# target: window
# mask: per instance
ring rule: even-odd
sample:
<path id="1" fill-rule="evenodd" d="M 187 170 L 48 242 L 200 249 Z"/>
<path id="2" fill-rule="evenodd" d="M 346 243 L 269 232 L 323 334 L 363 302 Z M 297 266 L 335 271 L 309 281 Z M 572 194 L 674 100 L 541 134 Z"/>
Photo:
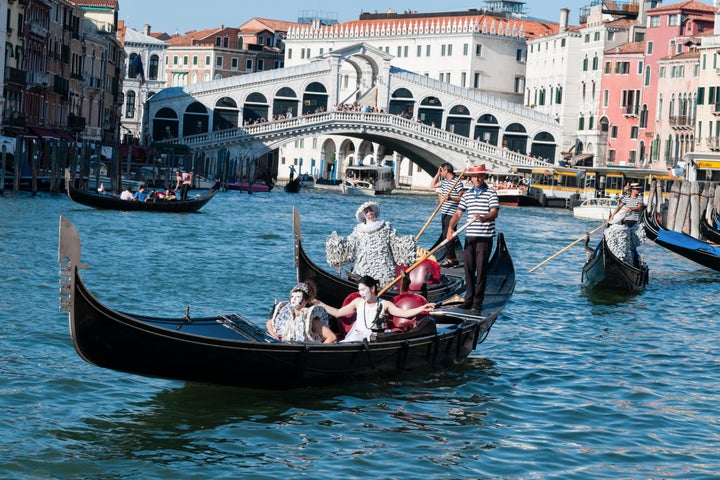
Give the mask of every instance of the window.
<path id="1" fill-rule="evenodd" d="M 521 93 L 524 91 L 525 85 L 525 81 L 524 77 L 515 77 L 514 84 L 514 92 L 517 93 Z"/>
<path id="2" fill-rule="evenodd" d="M 614 150 L 609 150 L 608 153 L 608 163 L 615 163 L 616 155 L 616 151 Z"/>
<path id="3" fill-rule="evenodd" d="M 428 58 L 431 54 L 431 45 L 427 45 L 426 48 L 426 55 Z"/>
<path id="4" fill-rule="evenodd" d="M 585 121 L 584 117 L 581 116 L 579 119 L 578 126 L 578 130 L 584 130 Z"/>
<path id="5" fill-rule="evenodd" d="M 448 56 L 452 56 L 452 52 L 453 48 L 452 49 L 452 44 L 448 44 L 447 49 L 447 54 Z"/>
<path id="6" fill-rule="evenodd" d="M 636 126 L 632 126 L 630 132 L 630 138 L 635 139 L 637 139 L 639 135 L 639 128 Z"/>
<path id="7" fill-rule="evenodd" d="M 590 37 L 589 33 L 587 34 L 585 34 L 584 39 L 584 43 L 589 43 L 590 41 Z"/>
<path id="8" fill-rule="evenodd" d="M 128 91 L 126 96 L 126 100 L 125 104 L 126 108 L 126 112 L 125 117 L 128 118 L 134 118 L 135 114 L 135 100 L 136 96 L 134 91 Z"/>
<path id="9" fill-rule="evenodd" d="M 600 32 L 595 32 L 594 35 L 594 41 L 599 41 L 600 39 Z"/>
<path id="10" fill-rule="evenodd" d="M 475 56 L 482 56 L 482 46 L 481 44 L 477 44 L 475 50 Z"/>
<path id="11" fill-rule="evenodd" d="M 475 73 L 474 76 L 473 88 L 480 88 L 480 73 Z"/>
<path id="12" fill-rule="evenodd" d="M 613 138 L 617 138 L 618 128 L 616 125 L 613 125 L 610 129 L 610 137 Z"/>
<path id="13" fill-rule="evenodd" d="M 205 66 L 210 66 L 211 64 L 211 58 L 210 56 L 206 56 L 205 59 Z"/>
<path id="14" fill-rule="evenodd" d="M 176 55 L 174 56 L 173 57 L 173 65 L 178 65 L 179 59 L 180 58 Z"/>
<path id="15" fill-rule="evenodd" d="M 650 19 L 650 27 L 659 27 L 660 25 L 660 16 L 658 15 L 654 16 L 651 16 Z"/>
<path id="16" fill-rule="evenodd" d="M 238 68 L 238 59 L 237 57 L 233 57 L 232 59 L 231 57 L 231 69 L 233 70 L 237 70 Z"/>
<path id="17" fill-rule="evenodd" d="M 151 55 L 149 63 L 148 76 L 149 80 L 158 80 L 159 63 L 159 59 L 158 55 Z"/>
<path id="18" fill-rule="evenodd" d="M 219 47 L 220 45 L 221 47 L 221 37 L 216 37 L 215 45 Z"/>
<path id="19" fill-rule="evenodd" d="M 521 63 L 524 62 L 524 53 L 522 49 L 517 49 L 516 52 L 516 61 Z"/>
<path id="20" fill-rule="evenodd" d="M 400 57 L 402 56 L 402 46 L 398 46 L 397 49 L 397 55 L 395 56 Z"/>
<path id="21" fill-rule="evenodd" d="M 609 103 L 609 90 L 604 90 L 603 93 L 603 107 L 608 107 Z"/>
<path id="22" fill-rule="evenodd" d="M 421 57 L 422 55 L 422 46 L 420 45 L 417 46 L 417 51 L 416 55 L 417 57 Z"/>
<path id="23" fill-rule="evenodd" d="M 466 87 L 467 78 L 467 74 L 466 72 L 462 72 L 461 75 L 461 84 L 460 86 L 464 88 Z"/>
<path id="24" fill-rule="evenodd" d="M 587 71 L 588 69 L 588 59 L 586 56 L 583 60 L 583 71 Z"/>
<path id="25" fill-rule="evenodd" d="M 594 71 L 598 70 L 599 63 L 599 59 L 597 55 L 596 54 L 593 58 L 592 65 L 592 70 Z"/>
<path id="26" fill-rule="evenodd" d="M 646 66 L 645 69 L 645 73 L 644 86 L 648 86 L 650 85 L 651 77 L 651 68 L 650 66 Z"/>
<path id="27" fill-rule="evenodd" d="M 605 62 L 605 66 L 604 71 L 605 74 L 610 74 L 612 70 L 611 69 L 611 62 Z"/>
<path id="28" fill-rule="evenodd" d="M 292 59 L 292 48 L 289 48 L 287 51 L 288 59 Z"/>
<path id="29" fill-rule="evenodd" d="M 467 43 L 463 45 L 463 56 L 467 56 L 469 52 L 469 43 L 468 45 Z"/>
<path id="30" fill-rule="evenodd" d="M 193 56 L 193 63 L 191 63 L 195 66 L 199 65 L 198 64 L 198 58 L 197 56 Z"/>
<path id="31" fill-rule="evenodd" d="M 668 26 L 676 26 L 680 25 L 680 14 L 675 14 L 671 15 L 668 15 Z"/>
<path id="32" fill-rule="evenodd" d="M 562 104 L 562 96 L 563 90 L 562 92 L 562 87 L 557 87 L 555 91 L 555 104 Z"/>
<path id="33" fill-rule="evenodd" d="M 246 62 L 246 68 L 245 66 L 246 71 L 252 71 L 253 69 L 253 60 L 251 59 L 247 59 Z"/>
<path id="34" fill-rule="evenodd" d="M 229 48 L 229 37 L 225 36 L 227 37 L 223 37 L 223 47 L 225 48 Z"/>
<path id="35" fill-rule="evenodd" d="M 648 56 L 653 54 L 653 50 L 654 42 L 650 41 L 649 41 L 647 43 L 647 54 Z"/>
<path id="36" fill-rule="evenodd" d="M 221 56 L 217 56 L 216 59 L 216 65 L 218 68 L 222 68 L 223 64 L 223 57 Z"/>
<path id="37" fill-rule="evenodd" d="M 257 71 L 263 71 L 264 69 L 264 59 L 258 59 L 257 62 Z"/>
<path id="38" fill-rule="evenodd" d="M 665 66 L 661 66 L 659 67 L 658 76 L 660 78 L 665 78 L 666 67 Z"/>
<path id="39" fill-rule="evenodd" d="M 409 46 L 408 48 L 407 44 L 405 47 L 404 45 L 404 57 L 408 57 Z"/>
<path id="40" fill-rule="evenodd" d="M 637 70 L 637 74 L 641 75 L 643 72 L 643 62 L 639 60 Z"/>
<path id="41" fill-rule="evenodd" d="M 183 65 L 188 65 L 189 58 L 186 54 L 184 57 L 183 55 Z"/>

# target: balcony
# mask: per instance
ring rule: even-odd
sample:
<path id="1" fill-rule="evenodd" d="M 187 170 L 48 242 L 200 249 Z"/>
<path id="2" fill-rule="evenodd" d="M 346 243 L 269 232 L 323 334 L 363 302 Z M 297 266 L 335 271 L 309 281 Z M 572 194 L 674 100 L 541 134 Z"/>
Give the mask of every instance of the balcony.
<path id="1" fill-rule="evenodd" d="M 679 116 L 673 116 L 669 117 L 669 122 L 670 126 L 674 129 L 681 130 L 694 130 L 694 117 L 687 115 L 683 115 Z"/>
<path id="2" fill-rule="evenodd" d="M 27 123 L 27 119 L 26 114 L 8 109 L 5 109 L 2 116 L 3 126 L 6 127 L 13 127 L 22 128 L 26 127 Z"/>
<path id="3" fill-rule="evenodd" d="M 80 132 L 85 128 L 86 124 L 86 119 L 83 117 L 77 116 L 73 114 L 69 114 L 67 119 L 68 127 L 71 131 L 76 132 Z"/>
<path id="4" fill-rule="evenodd" d="M 47 72 L 32 71 L 27 73 L 27 82 L 28 88 L 39 87 L 47 87 L 50 83 L 50 74 Z"/>
<path id="5" fill-rule="evenodd" d="M 624 111 L 623 115 L 626 117 L 638 117 L 640 108 L 639 105 L 628 105 L 624 106 Z"/>
<path id="6" fill-rule="evenodd" d="M 720 137 L 708 137 L 705 139 L 707 148 L 712 151 L 720 151 Z"/>
<path id="7" fill-rule="evenodd" d="M 27 74 L 25 71 L 21 70 L 11 67 L 6 67 L 5 72 L 5 82 L 12 83 L 25 86 L 27 82 Z"/>

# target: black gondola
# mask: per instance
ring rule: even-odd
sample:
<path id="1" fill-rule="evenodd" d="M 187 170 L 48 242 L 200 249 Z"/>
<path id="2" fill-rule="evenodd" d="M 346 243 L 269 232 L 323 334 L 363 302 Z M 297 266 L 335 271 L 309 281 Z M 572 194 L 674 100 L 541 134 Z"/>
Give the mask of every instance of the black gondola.
<path id="1" fill-rule="evenodd" d="M 702 215 L 700 221 L 699 229 L 702 236 L 709 242 L 713 244 L 720 244 L 720 231 L 715 227 L 706 219 L 705 215 Z M 717 217 L 714 211 L 713 214 L 713 218 L 716 219 Z M 715 224 L 717 225 L 717 220 L 715 220 Z"/>
<path id="2" fill-rule="evenodd" d="M 284 191 L 290 193 L 297 193 L 299 192 L 301 188 L 301 184 L 299 180 L 300 179 L 295 178 L 287 183 L 284 187 Z"/>
<path id="3" fill-rule="evenodd" d="M 581 284 L 586 288 L 602 288 L 616 290 L 623 290 L 631 292 L 639 292 L 647 285 L 649 277 L 649 268 L 643 264 L 638 267 L 622 260 L 615 255 L 609 247 L 604 236 L 585 264 L 582 269 Z M 588 242 L 586 239 L 586 249 Z"/>
<path id="4" fill-rule="evenodd" d="M 692 261 L 717 271 L 720 271 L 720 247 L 711 244 L 694 238 L 686 234 L 666 229 L 660 224 L 654 211 L 649 213 L 645 210 L 642 215 L 642 219 L 647 237 L 659 245 Z"/>
<path id="5" fill-rule="evenodd" d="M 418 370 L 442 369 L 463 361 L 477 345 L 484 340 L 514 290 L 515 276 L 512 261 L 506 248 L 499 248 L 493 258 L 488 285 L 488 304 L 483 316 L 452 308 L 439 308 L 429 317 L 424 317 L 413 330 L 402 333 L 380 333 L 371 341 L 332 344 L 280 343 L 268 336 L 263 328 L 236 314 L 201 318 L 158 318 L 119 312 L 104 305 L 87 290 L 80 276 L 80 243 L 77 230 L 68 219 L 60 217 L 59 259 L 61 266 L 61 308 L 69 312 L 70 330 L 75 351 L 87 362 L 101 367 L 135 374 L 179 380 L 257 388 L 280 389 L 337 383 L 366 375 L 378 376 Z M 296 232 L 296 251 L 302 251 L 300 235 Z M 336 295 L 323 295 L 324 300 L 335 301 Z"/>
<path id="6" fill-rule="evenodd" d="M 196 212 L 206 204 L 218 193 L 220 186 L 219 182 L 211 189 L 198 196 L 184 200 L 160 200 L 143 202 L 124 200 L 116 196 L 108 194 L 100 194 L 92 192 L 86 192 L 76 189 L 66 174 L 66 189 L 68 197 L 73 201 L 80 204 L 100 209 L 118 210 L 125 211 L 140 211 L 177 213 Z"/>

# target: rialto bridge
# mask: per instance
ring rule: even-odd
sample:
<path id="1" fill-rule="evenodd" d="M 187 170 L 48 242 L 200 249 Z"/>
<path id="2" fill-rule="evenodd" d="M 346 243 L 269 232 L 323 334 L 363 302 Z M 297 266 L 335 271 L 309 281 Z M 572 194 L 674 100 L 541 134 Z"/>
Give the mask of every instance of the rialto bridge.
<path id="1" fill-rule="evenodd" d="M 449 161 L 460 171 L 468 162 L 483 163 L 493 170 L 505 170 L 518 165 L 547 165 L 538 158 L 557 159 L 561 127 L 551 117 L 508 101 L 473 90 L 462 88 L 392 67 L 390 55 L 367 44 L 358 45 L 331 52 L 298 66 L 255 73 L 162 90 L 147 101 L 147 131 L 153 143 L 167 146 L 184 145 L 190 148 L 196 160 L 202 158 L 216 166 L 227 161 L 251 162 L 285 144 L 307 137 L 348 137 L 338 145 L 333 141 L 326 140 L 318 147 L 321 158 L 343 161 L 348 156 L 379 159 L 392 152 L 402 155 L 432 175 L 442 161 Z M 363 106 L 361 111 L 349 111 L 337 105 L 358 104 Z"/>

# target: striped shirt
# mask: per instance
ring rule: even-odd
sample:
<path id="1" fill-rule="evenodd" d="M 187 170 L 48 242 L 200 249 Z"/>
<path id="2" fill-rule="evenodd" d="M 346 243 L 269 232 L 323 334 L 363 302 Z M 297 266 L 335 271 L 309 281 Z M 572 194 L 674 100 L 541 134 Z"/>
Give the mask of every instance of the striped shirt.
<path id="1" fill-rule="evenodd" d="M 486 215 L 494 208 L 499 209 L 499 203 L 496 191 L 491 187 L 484 183 L 480 188 L 473 187 L 464 193 L 459 204 L 458 209 L 463 212 L 467 212 L 468 216 L 477 215 Z M 466 230 L 466 237 L 493 237 L 495 234 L 495 219 L 486 222 L 482 222 L 478 220 L 474 221 Z"/>
<path id="2" fill-rule="evenodd" d="M 456 176 L 451 179 L 443 178 L 441 179 L 440 190 L 443 198 L 450 192 L 450 197 L 459 197 L 464 189 L 462 181 L 458 182 L 453 190 L 453 183 L 454 185 L 457 179 Z M 459 202 L 448 199 L 443 204 L 439 213 L 446 215 L 453 215 L 458 208 Z"/>
<path id="3" fill-rule="evenodd" d="M 632 197 L 621 197 L 620 201 L 624 206 L 632 209 L 642 204 L 642 197 L 638 196 L 634 198 Z M 636 211 L 630 210 L 624 217 L 623 221 L 636 221 L 636 222 L 640 220 L 640 211 Z"/>

